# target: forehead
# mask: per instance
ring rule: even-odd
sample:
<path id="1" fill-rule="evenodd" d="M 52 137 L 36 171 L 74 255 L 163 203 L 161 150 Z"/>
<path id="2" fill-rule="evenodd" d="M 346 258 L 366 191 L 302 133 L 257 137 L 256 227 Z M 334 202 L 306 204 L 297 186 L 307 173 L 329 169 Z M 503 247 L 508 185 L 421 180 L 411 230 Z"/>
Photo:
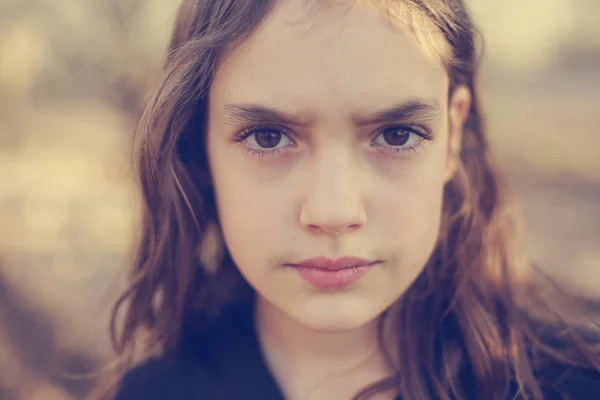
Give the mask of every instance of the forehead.
<path id="1" fill-rule="evenodd" d="M 448 78 L 441 57 L 445 43 L 433 25 L 400 7 L 383 7 L 369 0 L 349 0 L 309 2 L 300 0 L 282 0 L 276 4 L 273 11 L 251 37 L 224 57 L 217 70 L 213 84 L 217 90 L 218 101 L 260 101 L 283 106 L 287 103 L 312 102 L 319 101 L 330 109 L 334 106 L 360 106 L 360 102 L 380 103 L 385 106 L 406 98 L 438 98 L 446 94 Z M 416 26 L 422 37 L 410 30 Z"/>

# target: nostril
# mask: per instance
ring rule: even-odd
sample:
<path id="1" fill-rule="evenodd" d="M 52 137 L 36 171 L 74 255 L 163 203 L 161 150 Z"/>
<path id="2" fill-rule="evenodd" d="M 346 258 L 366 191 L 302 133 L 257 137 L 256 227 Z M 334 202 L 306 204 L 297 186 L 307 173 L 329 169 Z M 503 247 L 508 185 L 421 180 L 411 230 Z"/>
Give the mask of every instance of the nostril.
<path id="1" fill-rule="evenodd" d="M 352 231 L 356 230 L 360 228 L 360 224 L 354 224 L 350 225 L 348 229 L 351 231 Z"/>
<path id="2" fill-rule="evenodd" d="M 322 229 L 319 226 L 315 225 L 308 225 L 308 227 L 309 231 L 314 232 L 315 232 L 315 233 L 320 231 Z"/>

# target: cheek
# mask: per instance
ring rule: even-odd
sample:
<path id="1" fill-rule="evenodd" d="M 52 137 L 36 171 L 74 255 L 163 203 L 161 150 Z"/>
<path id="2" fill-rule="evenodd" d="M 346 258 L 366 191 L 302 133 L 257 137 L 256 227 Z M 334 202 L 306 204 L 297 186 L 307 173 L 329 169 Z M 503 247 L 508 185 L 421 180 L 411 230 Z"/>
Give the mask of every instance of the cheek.
<path id="1" fill-rule="evenodd" d="M 408 264 L 422 266 L 426 261 L 434 247 L 438 237 L 440 224 L 443 197 L 445 162 L 445 156 L 440 150 L 436 149 L 437 154 L 431 156 L 415 170 L 398 179 L 389 189 L 387 195 L 380 197 L 381 201 L 377 207 L 378 218 L 396 250 L 403 260 L 402 265 Z"/>
<path id="2" fill-rule="evenodd" d="M 286 210 L 282 209 L 282 205 L 290 203 L 284 197 L 291 190 L 284 190 L 276 185 L 262 182 L 246 172 L 239 171 L 242 165 L 236 162 L 237 157 L 219 157 L 218 151 L 213 153 L 214 157 L 212 163 L 214 188 L 220 222 L 227 247 L 232 257 L 242 272 L 250 266 L 264 263 L 266 257 L 274 253 L 278 243 L 275 239 L 290 235 L 289 230 L 285 233 L 284 224 Z M 268 260 L 269 264 L 276 261 Z"/>

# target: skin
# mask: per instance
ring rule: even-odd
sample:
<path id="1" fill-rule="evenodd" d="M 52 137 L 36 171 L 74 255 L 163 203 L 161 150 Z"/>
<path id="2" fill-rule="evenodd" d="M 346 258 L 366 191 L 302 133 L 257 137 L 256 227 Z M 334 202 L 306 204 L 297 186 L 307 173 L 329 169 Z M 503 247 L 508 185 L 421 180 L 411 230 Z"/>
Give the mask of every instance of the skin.
<path id="1" fill-rule="evenodd" d="M 461 87 L 448 100 L 448 76 L 441 62 L 420 47 L 414 37 L 390 23 L 381 10 L 367 2 L 358 2 L 352 7 L 332 7 L 313 14 L 303 1 L 281 2 L 254 35 L 228 55 L 218 67 L 209 95 L 207 147 L 224 241 L 239 269 L 258 294 L 257 324 L 265 358 L 288 398 L 350 398 L 358 389 L 389 373 L 377 353 L 375 336 L 377 318 L 399 298 L 422 271 L 436 243 L 440 224 L 444 185 L 454 173 L 458 160 L 460 134 L 469 106 L 469 91 Z M 360 281 L 342 289 L 322 290 L 307 283 L 290 264 L 319 255 L 334 259 L 348 255 L 378 262 Z M 429 105 L 413 116 L 377 123 L 362 124 L 379 112 L 410 101 Z M 298 125 L 267 120 L 249 121 L 239 107 L 251 108 L 257 105 L 295 118 Z M 236 135 L 250 125 L 260 127 L 242 141 Z M 260 149 L 274 152 L 259 156 L 248 151 Z M 420 136 L 425 129 L 430 134 L 427 140 Z"/>

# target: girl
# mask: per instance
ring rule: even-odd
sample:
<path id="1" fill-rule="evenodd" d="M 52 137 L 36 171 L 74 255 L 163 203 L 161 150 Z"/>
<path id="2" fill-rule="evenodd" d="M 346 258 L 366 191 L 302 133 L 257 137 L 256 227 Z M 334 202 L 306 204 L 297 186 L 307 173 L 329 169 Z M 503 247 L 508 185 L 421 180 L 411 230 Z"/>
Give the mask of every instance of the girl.
<path id="1" fill-rule="evenodd" d="M 592 329 L 586 332 L 565 319 L 564 313 L 538 299 L 517 274 L 525 264 L 514 235 L 518 220 L 511 214 L 510 203 L 489 155 L 476 84 L 477 58 L 474 28 L 462 0 L 184 0 L 179 13 L 161 85 L 142 118 L 138 134 L 138 169 L 143 198 L 143 224 L 130 286 L 114 309 L 112 331 L 121 366 L 129 370 L 115 387 L 117 400 L 144 399 L 514 399 L 600 398 L 599 362 Z M 131 369 L 138 344 L 147 360 Z M 117 311 L 124 307 L 123 327 L 116 329 Z"/>

